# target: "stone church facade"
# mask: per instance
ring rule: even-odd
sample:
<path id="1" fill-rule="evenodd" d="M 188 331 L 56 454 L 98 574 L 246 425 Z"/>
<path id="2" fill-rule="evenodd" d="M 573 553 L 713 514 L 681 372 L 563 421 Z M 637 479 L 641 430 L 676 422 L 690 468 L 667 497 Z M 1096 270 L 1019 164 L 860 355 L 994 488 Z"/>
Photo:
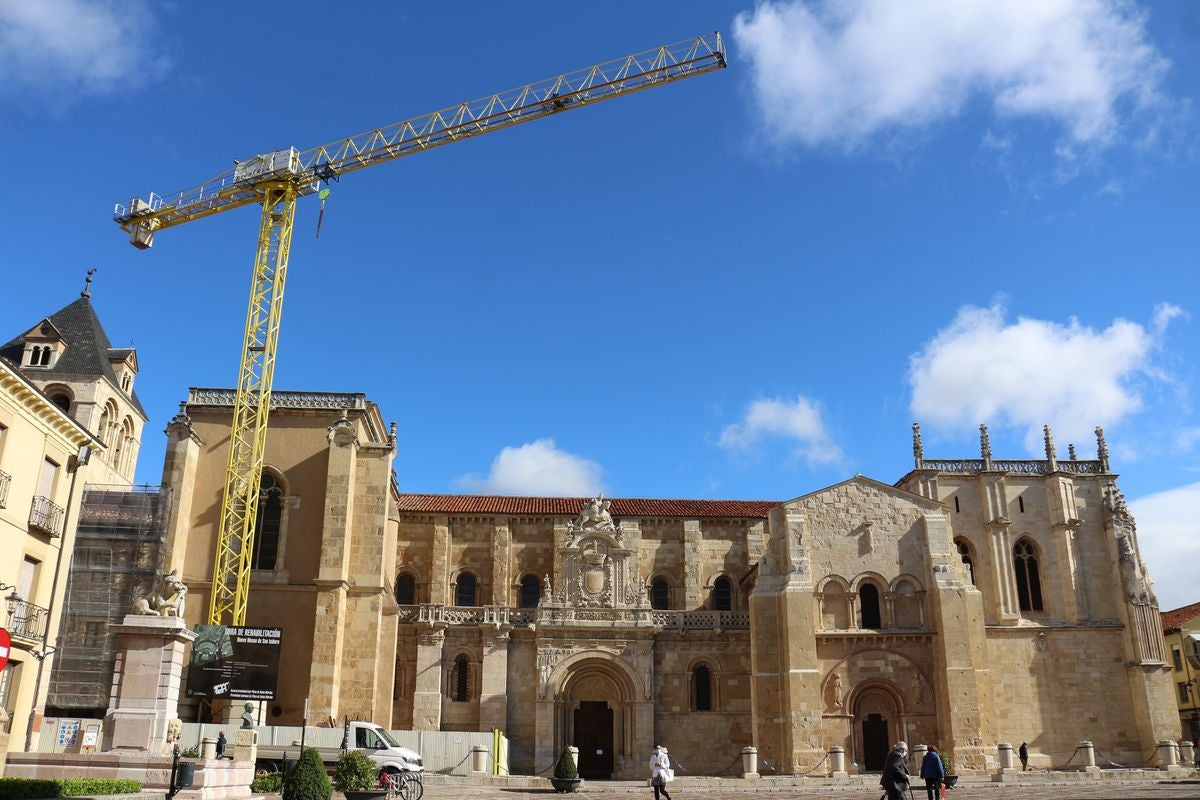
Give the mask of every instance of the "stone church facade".
<path id="1" fill-rule="evenodd" d="M 273 402 L 247 623 L 284 628 L 284 663 L 277 700 L 265 708 L 265 723 L 299 724 L 307 696 L 311 721 L 367 718 L 398 729 L 505 732 L 513 773 L 542 772 L 565 744 L 577 745 L 585 777 L 640 778 L 652 744 L 663 743 L 689 774 L 740 774 L 740 749 L 755 744 L 763 771 L 800 774 L 816 769 L 835 744 L 866 769 L 879 769 L 892 741 L 937 744 L 964 773 L 993 768 L 997 743 L 1028 740 L 1035 764 L 1064 764 L 1084 738 L 1113 761 L 1140 765 L 1159 740 L 1180 734 L 1152 584 L 1139 557 L 1134 524 L 1110 470 L 1102 433 L 1096 460 L 1059 459 L 1048 430 L 1044 460 L 994 460 L 983 428 L 980 459 L 927 460 L 914 428 L 914 469 L 892 485 L 859 476 L 786 502 L 421 495 L 400 492 L 391 480 L 396 434 L 362 395 L 277 392 Z M 190 588 L 189 624 L 206 615 L 232 392 L 194 389 L 169 427 L 164 479 L 176 498 L 168 534 L 168 567 L 180 570 Z"/>

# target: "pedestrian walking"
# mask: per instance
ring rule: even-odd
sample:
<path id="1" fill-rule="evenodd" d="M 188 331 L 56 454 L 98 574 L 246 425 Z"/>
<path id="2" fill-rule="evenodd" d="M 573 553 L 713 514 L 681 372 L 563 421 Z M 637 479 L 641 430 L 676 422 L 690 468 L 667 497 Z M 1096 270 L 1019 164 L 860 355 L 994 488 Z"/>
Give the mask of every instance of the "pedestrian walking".
<path id="1" fill-rule="evenodd" d="M 1029 754 L 1027 742 L 1023 740 L 1018 750 L 1018 754 L 1022 767 L 1022 771 L 1028 771 L 1028 766 Z"/>
<path id="2" fill-rule="evenodd" d="M 925 781 L 927 800 L 939 800 L 941 786 L 945 774 L 944 765 L 935 746 L 931 745 L 921 764 L 920 775 Z"/>
<path id="3" fill-rule="evenodd" d="M 215 755 L 218 760 L 224 757 L 224 753 L 226 748 L 227 740 L 223 731 L 220 731 L 216 743 Z"/>
<path id="4" fill-rule="evenodd" d="M 673 771 L 670 766 L 669 756 L 666 748 L 660 745 L 656 745 L 649 762 L 651 773 L 651 784 L 653 788 L 655 800 L 660 800 L 660 795 L 668 800 L 672 800 L 666 788 L 666 783 L 670 782 L 674 776 Z"/>
<path id="5" fill-rule="evenodd" d="M 905 794 L 909 791 L 910 775 L 906 762 L 908 747 L 904 741 L 899 741 L 889 753 L 885 762 L 885 767 L 881 778 L 880 785 L 886 792 L 887 800 L 902 800 Z"/>

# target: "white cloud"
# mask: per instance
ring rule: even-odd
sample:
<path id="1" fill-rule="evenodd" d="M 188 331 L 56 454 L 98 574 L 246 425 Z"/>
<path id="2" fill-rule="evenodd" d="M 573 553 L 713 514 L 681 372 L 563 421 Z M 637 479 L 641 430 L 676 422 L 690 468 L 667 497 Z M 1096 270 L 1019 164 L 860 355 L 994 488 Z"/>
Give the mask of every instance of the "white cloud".
<path id="1" fill-rule="evenodd" d="M 920 422 L 961 430 L 982 423 L 1026 428 L 1025 443 L 1030 452 L 1041 452 L 1041 425 L 1052 424 L 1058 441 L 1086 441 L 1094 427 L 1111 425 L 1141 410 L 1143 403 L 1137 384 L 1143 379 L 1166 377 L 1151 364 L 1151 355 L 1172 314 L 1159 309 L 1153 329 L 1119 318 L 1104 330 L 1095 330 L 1072 319 L 1066 324 L 1025 318 L 1009 323 L 1002 307 L 981 308 L 968 306 L 960 310 L 953 322 L 910 358 L 911 411 Z"/>
<path id="2" fill-rule="evenodd" d="M 553 496 L 594 496 L 604 488 L 601 479 L 603 469 L 597 462 L 558 449 L 553 439 L 548 438 L 515 447 L 504 447 L 492 462 L 490 472 L 484 479 L 474 474 L 457 479 L 456 483 L 466 491 L 484 494 Z"/>
<path id="3" fill-rule="evenodd" d="M 1102 145 L 1112 141 L 1125 107 L 1144 108 L 1159 103 L 1158 86 L 1169 65 L 1146 37 L 1144 13 L 1126 0 L 906 0 L 852 0 L 813 2 L 770 0 L 736 17 L 732 26 L 736 44 L 753 65 L 751 79 L 756 103 L 770 138 L 777 143 L 854 149 L 881 133 L 920 130 L 957 115 L 975 98 L 986 98 L 997 117 L 1045 117 L 1064 127 L 1068 142 Z"/>
<path id="4" fill-rule="evenodd" d="M 0 73 L 5 77 L 0 83 L 0 92 L 10 96 L 36 97 L 50 104 L 62 104 L 78 96 L 107 94 L 138 85 L 164 67 L 161 56 L 152 50 L 154 8 L 138 0 L 0 0 Z"/>
<path id="5" fill-rule="evenodd" d="M 749 450 L 766 437 L 779 437 L 794 440 L 799 443 L 795 454 L 811 465 L 834 464 L 844 457 L 826 427 L 817 404 L 805 397 L 799 396 L 793 401 L 782 399 L 764 399 L 753 402 L 748 408 L 742 420 L 723 429 L 719 441 L 720 446 L 732 449 Z"/>
<path id="6" fill-rule="evenodd" d="M 1140 552 L 1154 581 L 1161 609 L 1169 610 L 1196 602 L 1200 597 L 1197 593 L 1196 566 L 1200 561 L 1200 498 L 1200 482 L 1148 495 L 1130 502 L 1130 509 L 1135 516 Z"/>

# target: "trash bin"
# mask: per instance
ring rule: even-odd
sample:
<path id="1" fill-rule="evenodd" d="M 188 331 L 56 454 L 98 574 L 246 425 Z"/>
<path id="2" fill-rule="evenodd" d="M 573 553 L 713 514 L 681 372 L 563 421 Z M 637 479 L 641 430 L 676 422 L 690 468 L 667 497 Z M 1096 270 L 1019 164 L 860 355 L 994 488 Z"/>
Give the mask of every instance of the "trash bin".
<path id="1" fill-rule="evenodd" d="M 178 763 L 176 778 L 176 788 L 180 789 L 192 787 L 193 783 L 196 763 L 188 761 L 182 761 Z"/>

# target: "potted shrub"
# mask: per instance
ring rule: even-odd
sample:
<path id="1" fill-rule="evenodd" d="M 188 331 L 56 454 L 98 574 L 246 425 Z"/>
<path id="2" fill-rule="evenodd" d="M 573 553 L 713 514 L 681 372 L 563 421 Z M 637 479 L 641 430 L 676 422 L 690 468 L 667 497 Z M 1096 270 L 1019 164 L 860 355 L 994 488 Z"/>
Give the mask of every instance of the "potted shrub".
<path id="1" fill-rule="evenodd" d="M 287 776 L 283 783 L 282 800 L 330 800 L 332 789 L 324 764 L 316 750 L 311 748 L 306 748 L 301 755 L 295 767 Z"/>
<path id="2" fill-rule="evenodd" d="M 555 766 L 551 782 L 556 792 L 562 793 L 571 792 L 576 792 L 581 782 L 574 759 L 571 752 L 570 746 L 564 748 Z"/>
<path id="3" fill-rule="evenodd" d="M 943 763 L 945 775 L 944 778 L 944 784 L 948 789 L 955 787 L 959 776 L 955 772 L 954 761 L 952 756 L 944 755 L 941 758 Z"/>
<path id="4" fill-rule="evenodd" d="M 359 750 L 349 750 L 342 753 L 337 760 L 333 775 L 333 787 L 346 796 L 347 800 L 369 800 L 386 796 L 387 792 L 378 786 L 378 770 L 375 764 L 369 757 Z"/>

